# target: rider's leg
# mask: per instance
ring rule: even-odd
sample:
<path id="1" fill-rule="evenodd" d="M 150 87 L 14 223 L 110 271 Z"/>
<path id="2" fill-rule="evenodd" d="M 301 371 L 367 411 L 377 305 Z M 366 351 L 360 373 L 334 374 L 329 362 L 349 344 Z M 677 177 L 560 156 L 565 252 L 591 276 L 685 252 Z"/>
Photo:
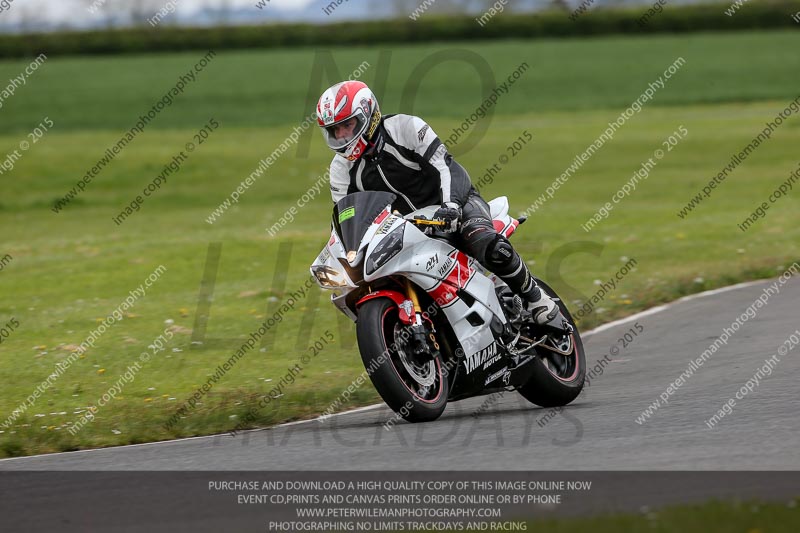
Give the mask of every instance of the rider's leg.
<path id="1" fill-rule="evenodd" d="M 489 206 L 477 192 L 472 190 L 462 210 L 462 223 L 460 231 L 459 247 L 480 262 L 484 267 L 493 272 L 505 282 L 511 290 L 522 298 L 537 323 L 544 324 L 556 316 L 557 310 L 555 302 L 539 288 L 525 263 L 507 239 L 496 232 L 493 226 Z"/>

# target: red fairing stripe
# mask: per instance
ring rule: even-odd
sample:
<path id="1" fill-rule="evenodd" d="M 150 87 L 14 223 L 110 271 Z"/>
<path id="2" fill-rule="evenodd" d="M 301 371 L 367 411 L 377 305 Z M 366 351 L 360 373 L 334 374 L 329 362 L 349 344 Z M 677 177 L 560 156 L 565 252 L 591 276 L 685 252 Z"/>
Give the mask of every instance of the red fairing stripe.
<path id="1" fill-rule="evenodd" d="M 375 220 L 374 222 L 375 224 L 379 224 L 388 217 L 389 213 L 389 211 L 388 210 L 384 210 L 378 216 Z"/>
<path id="2" fill-rule="evenodd" d="M 394 302 L 397 305 L 399 317 L 401 321 L 407 324 L 414 324 L 413 315 L 413 307 L 409 307 L 405 302 L 410 302 L 406 296 L 396 291 L 388 290 L 381 290 L 367 294 L 356 303 L 356 309 L 365 302 L 371 300 L 379 298 L 388 298 Z"/>
<path id="3" fill-rule="evenodd" d="M 469 267 L 469 257 L 465 254 L 457 250 L 450 256 L 456 260 L 456 267 L 450 273 L 447 278 L 447 281 L 461 288 L 466 287 L 467 282 L 475 271 Z"/>
<path id="4" fill-rule="evenodd" d="M 508 237 L 515 231 L 519 224 L 518 220 L 511 218 L 511 222 L 506 226 L 504 222 L 500 220 L 496 219 L 493 220 L 493 226 L 496 232 Z"/>
<path id="5" fill-rule="evenodd" d="M 456 250 L 448 256 L 455 260 L 454 265 L 445 279 L 428 292 L 440 306 L 445 306 L 451 303 L 457 299 L 457 289 L 465 287 L 476 271 L 469 267 L 469 257 L 465 254 Z"/>
<path id="6" fill-rule="evenodd" d="M 428 292 L 441 307 L 445 307 L 457 299 L 457 288 L 452 286 L 446 282 L 442 282 Z"/>
<path id="7" fill-rule="evenodd" d="M 505 236 L 508 237 L 515 232 L 519 224 L 518 220 L 512 218 L 512 220 L 505 232 Z"/>

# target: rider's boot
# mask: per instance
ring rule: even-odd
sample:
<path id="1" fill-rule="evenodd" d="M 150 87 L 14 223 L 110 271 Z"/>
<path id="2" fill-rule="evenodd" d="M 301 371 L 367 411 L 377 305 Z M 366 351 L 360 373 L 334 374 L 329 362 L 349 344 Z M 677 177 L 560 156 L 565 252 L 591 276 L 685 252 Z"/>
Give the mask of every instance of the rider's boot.
<path id="1" fill-rule="evenodd" d="M 537 324 L 543 325 L 550 321 L 557 316 L 558 308 L 554 301 L 537 285 L 528 268 L 518 253 L 504 237 L 498 236 L 492 247 L 488 257 L 491 268 L 509 287 L 513 292 L 521 297 L 525 308 L 532 316 Z"/>
<path id="2" fill-rule="evenodd" d="M 535 282 L 531 276 L 530 281 L 530 287 L 523 291 L 522 297 L 526 308 L 532 315 L 536 323 L 542 325 L 548 323 L 557 316 L 558 308 L 556 304 Z"/>

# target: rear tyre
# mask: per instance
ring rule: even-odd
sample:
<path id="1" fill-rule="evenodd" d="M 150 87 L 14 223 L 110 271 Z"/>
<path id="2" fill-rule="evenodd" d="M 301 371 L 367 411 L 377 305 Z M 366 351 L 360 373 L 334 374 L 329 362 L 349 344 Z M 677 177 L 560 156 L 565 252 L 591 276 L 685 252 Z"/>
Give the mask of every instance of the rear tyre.
<path id="1" fill-rule="evenodd" d="M 399 319 L 398 309 L 394 302 L 386 298 L 379 298 L 365 302 L 360 306 L 356 330 L 357 338 L 362 360 L 373 384 L 381 397 L 390 408 L 409 422 L 422 422 L 436 420 L 445 409 L 447 402 L 448 380 L 438 351 L 433 359 L 421 360 L 415 357 L 410 348 L 409 331 Z"/>
<path id="2" fill-rule="evenodd" d="M 518 389 L 519 393 L 529 401 L 544 408 L 564 406 L 570 403 L 579 396 L 584 386 L 586 367 L 584 350 L 578 329 L 565 305 L 552 289 L 543 282 L 536 280 L 541 288 L 555 300 L 562 314 L 572 327 L 573 333 L 559 337 L 551 336 L 544 344 L 567 353 L 567 355 L 557 353 L 541 346 L 536 348 L 538 358 L 530 364 L 534 364 L 534 372 L 526 384 Z"/>

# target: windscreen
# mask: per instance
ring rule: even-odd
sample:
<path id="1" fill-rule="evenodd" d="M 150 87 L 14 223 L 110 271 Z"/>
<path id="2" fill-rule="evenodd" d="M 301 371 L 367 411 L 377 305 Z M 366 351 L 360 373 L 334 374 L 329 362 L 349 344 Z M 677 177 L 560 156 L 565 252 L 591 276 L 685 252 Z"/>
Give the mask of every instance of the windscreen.
<path id="1" fill-rule="evenodd" d="M 396 197 L 393 193 L 369 191 L 354 193 L 346 196 L 336 203 L 333 214 L 333 225 L 344 246 L 346 252 L 357 251 L 360 243 L 369 227 L 382 210 L 395 201 Z"/>

